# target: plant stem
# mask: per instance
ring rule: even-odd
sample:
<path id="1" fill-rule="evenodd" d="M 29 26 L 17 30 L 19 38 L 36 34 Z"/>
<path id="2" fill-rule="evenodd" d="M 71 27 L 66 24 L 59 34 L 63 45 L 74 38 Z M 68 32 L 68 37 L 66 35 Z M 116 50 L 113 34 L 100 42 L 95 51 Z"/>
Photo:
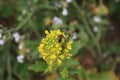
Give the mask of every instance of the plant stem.
<path id="1" fill-rule="evenodd" d="M 95 44 L 97 48 L 99 56 L 101 57 L 101 50 L 99 42 L 99 41 L 100 40 L 96 41 L 96 38 L 89 26 L 89 25 L 85 16 L 78 5 L 77 4 L 75 0 L 73 0 L 73 4 L 79 13 L 78 17 L 79 19 L 82 18 L 83 22 L 85 25 L 85 27 L 88 33 L 91 37 Z M 79 17 L 79 15 L 80 15 L 80 16 Z"/>
<path id="2" fill-rule="evenodd" d="M 81 18 L 82 18 L 83 22 L 85 25 L 85 27 L 87 31 L 92 38 L 94 38 L 94 36 L 88 24 L 85 16 L 77 4 L 75 0 L 73 0 L 73 4 L 76 8 L 79 13 L 78 17 Z M 79 16 L 80 15 L 82 16 Z"/>
<path id="3" fill-rule="evenodd" d="M 101 47 L 99 42 L 102 32 L 101 34 L 102 30 L 101 26 L 102 27 L 100 24 L 99 29 L 100 31 L 98 33 L 96 37 L 97 38 L 96 42 L 97 44 L 96 45 L 98 49 L 98 51 L 101 57 L 102 52 Z M 102 7 L 101 9 L 103 1 L 104 0 L 99 0 L 100 11 L 99 12 L 99 18 L 102 13 Z"/>
<path id="4" fill-rule="evenodd" d="M 7 64 L 8 76 L 8 80 L 12 80 L 12 76 L 11 65 L 11 58 L 8 52 L 7 54 Z"/>
<path id="5" fill-rule="evenodd" d="M 9 52 L 10 47 L 10 43 L 9 41 L 7 49 L 9 50 L 6 50 L 6 58 L 7 70 L 8 75 L 7 80 L 12 80 L 12 76 L 11 65 L 11 56 Z"/>
<path id="6" fill-rule="evenodd" d="M 9 32 L 17 31 L 18 30 L 22 27 L 24 26 L 22 25 L 25 25 L 31 17 L 32 17 L 33 13 L 29 13 L 25 20 L 20 23 L 16 28 L 9 30 Z"/>
<path id="7" fill-rule="evenodd" d="M 99 24 L 98 28 L 99 26 L 99 30 L 96 36 L 97 41 L 101 39 L 100 38 L 102 33 L 102 28 L 100 27 L 103 27 Z M 103 0 L 99 0 L 99 4 L 100 8 L 99 15 L 97 16 L 101 17 L 102 11 L 102 6 Z"/>
<path id="8" fill-rule="evenodd" d="M 99 55 L 100 56 L 101 56 L 101 52 L 102 54 L 101 49 L 99 42 L 101 35 L 102 29 L 100 25 L 99 26 L 98 25 L 99 29 L 96 36 L 93 40 L 95 42 Z M 89 17 L 88 18 L 90 23 L 94 28 L 94 25 L 92 21 L 91 21 Z"/>

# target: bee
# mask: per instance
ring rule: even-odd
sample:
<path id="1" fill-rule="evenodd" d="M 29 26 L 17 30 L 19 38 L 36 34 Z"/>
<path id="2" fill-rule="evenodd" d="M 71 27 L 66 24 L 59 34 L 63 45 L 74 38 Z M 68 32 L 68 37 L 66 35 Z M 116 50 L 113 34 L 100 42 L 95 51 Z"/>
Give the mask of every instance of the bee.
<path id="1" fill-rule="evenodd" d="M 58 42 L 62 43 L 61 42 L 63 41 L 61 40 L 66 38 L 62 35 L 58 35 Z"/>

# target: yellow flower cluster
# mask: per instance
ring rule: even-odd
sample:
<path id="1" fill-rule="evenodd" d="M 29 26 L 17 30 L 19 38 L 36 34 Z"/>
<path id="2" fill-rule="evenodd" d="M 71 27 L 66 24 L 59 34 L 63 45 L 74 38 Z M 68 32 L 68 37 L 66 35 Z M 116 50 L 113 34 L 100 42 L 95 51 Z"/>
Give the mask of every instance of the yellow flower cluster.
<path id="1" fill-rule="evenodd" d="M 71 51 L 71 46 L 72 42 L 70 40 L 66 40 L 65 36 L 66 38 L 66 35 L 64 33 L 59 30 L 53 30 L 52 32 L 52 29 L 49 33 L 47 30 L 45 31 L 46 37 L 42 39 L 40 44 L 38 48 L 38 49 L 40 53 L 40 55 L 43 59 L 44 60 L 46 61 L 48 65 L 48 69 L 51 70 L 52 70 L 53 67 L 59 67 L 61 64 L 63 59 L 65 58 L 69 59 L 71 56 L 71 54 L 69 54 L 70 49 Z"/>

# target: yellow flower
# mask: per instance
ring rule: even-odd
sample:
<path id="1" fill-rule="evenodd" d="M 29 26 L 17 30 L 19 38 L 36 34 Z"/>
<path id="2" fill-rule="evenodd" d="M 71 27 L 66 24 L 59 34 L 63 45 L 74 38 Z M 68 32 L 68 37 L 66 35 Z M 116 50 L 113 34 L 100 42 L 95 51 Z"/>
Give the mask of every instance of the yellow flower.
<path id="1" fill-rule="evenodd" d="M 57 62 L 59 66 L 60 66 L 62 62 L 59 58 Z"/>
<path id="2" fill-rule="evenodd" d="M 64 55 L 60 55 L 60 59 L 64 59 Z"/>
<path id="3" fill-rule="evenodd" d="M 41 58 L 46 61 L 48 65 L 48 69 L 52 69 L 51 70 L 56 67 L 58 67 L 62 64 L 62 60 L 65 58 L 67 58 L 67 59 L 71 57 L 72 55 L 68 52 L 71 50 L 71 46 L 72 42 L 71 41 L 66 39 L 66 34 L 65 36 L 64 32 L 62 32 L 59 30 L 51 30 L 50 32 L 46 30 L 45 32 L 46 36 L 46 37 L 42 39 L 40 44 L 38 48 L 38 50 L 40 53 Z"/>

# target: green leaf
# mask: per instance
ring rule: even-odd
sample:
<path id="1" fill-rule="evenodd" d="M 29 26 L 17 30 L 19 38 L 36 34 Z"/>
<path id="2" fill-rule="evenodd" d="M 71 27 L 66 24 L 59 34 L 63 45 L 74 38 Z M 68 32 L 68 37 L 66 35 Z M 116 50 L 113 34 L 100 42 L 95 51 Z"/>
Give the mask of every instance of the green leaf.
<path id="1" fill-rule="evenodd" d="M 70 52 L 73 56 L 77 54 L 80 49 L 86 45 L 89 40 L 88 35 L 83 31 L 81 31 L 79 35 L 78 33 L 78 37 L 80 37 L 80 40 L 78 41 L 73 42 L 72 46 L 72 50 Z"/>
<path id="2" fill-rule="evenodd" d="M 45 71 L 47 68 L 47 64 L 44 62 L 34 62 L 36 63 L 31 65 L 27 68 L 36 72 L 38 72 Z"/>
<path id="3" fill-rule="evenodd" d="M 77 53 L 81 47 L 80 45 L 80 41 L 75 41 L 77 42 L 73 42 L 72 46 L 72 50 L 70 52 L 73 56 L 77 54 Z"/>
<path id="4" fill-rule="evenodd" d="M 79 61 L 74 59 L 69 59 L 69 61 L 67 62 L 69 66 L 75 66 L 79 65 Z"/>

